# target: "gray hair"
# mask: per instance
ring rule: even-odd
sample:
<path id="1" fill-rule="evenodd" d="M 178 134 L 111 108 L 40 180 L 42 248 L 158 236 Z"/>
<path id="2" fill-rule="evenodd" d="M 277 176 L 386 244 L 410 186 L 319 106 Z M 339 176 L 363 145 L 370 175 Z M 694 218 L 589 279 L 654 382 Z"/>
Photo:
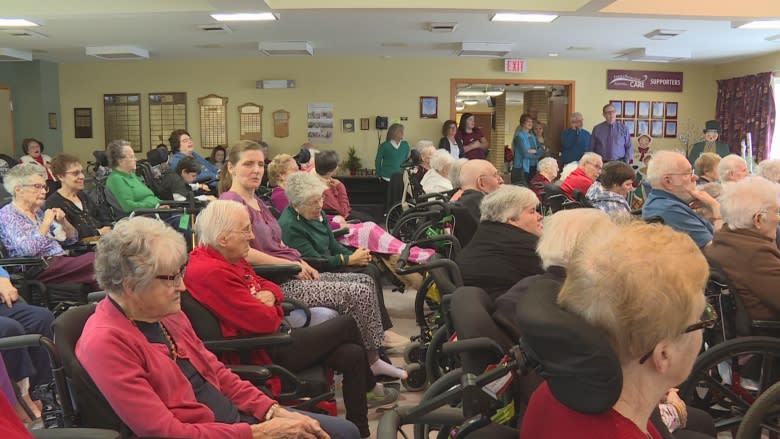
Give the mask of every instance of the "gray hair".
<path id="1" fill-rule="evenodd" d="M 461 187 L 460 172 L 462 165 L 469 161 L 465 158 L 459 158 L 453 162 L 450 168 L 449 172 L 448 177 L 452 184 L 454 189 L 457 189 Z"/>
<path id="2" fill-rule="evenodd" d="M 306 172 L 297 172 L 287 177 L 285 184 L 285 193 L 291 205 L 295 208 L 303 206 L 310 198 L 317 196 L 321 196 L 327 187 L 318 176 Z"/>
<path id="3" fill-rule="evenodd" d="M 552 173 L 554 168 L 557 172 L 558 165 L 556 159 L 552 157 L 545 157 L 538 162 L 537 169 L 540 173 L 542 171 Z"/>
<path id="4" fill-rule="evenodd" d="M 763 177 L 772 182 L 776 183 L 780 183 L 780 159 L 774 159 L 770 160 L 765 160 L 759 163 L 757 170 L 757 175 Z"/>
<path id="5" fill-rule="evenodd" d="M 123 285 L 125 281 L 130 290 L 139 292 L 148 287 L 158 274 L 172 274 L 185 264 L 187 257 L 185 241 L 182 235 L 162 221 L 146 217 L 134 217 L 129 219 L 123 219 L 116 223 L 112 231 L 101 237 L 97 244 L 94 266 L 95 276 L 100 287 L 108 292 L 118 294 L 124 293 Z"/>
<path id="6" fill-rule="evenodd" d="M 610 215 L 599 209 L 574 209 L 560 211 L 544 219 L 544 231 L 537 245 L 536 251 L 542 261 L 542 265 L 545 270 L 552 266 L 567 267 L 573 255 L 578 242 L 583 238 L 589 236 L 602 236 L 612 227 L 617 227 L 610 219 Z"/>
<path id="7" fill-rule="evenodd" d="M 125 157 L 124 154 L 124 147 L 132 145 L 129 141 L 125 140 L 117 139 L 119 140 L 114 140 L 109 143 L 106 148 L 110 168 L 116 168 L 120 160 Z"/>
<path id="8" fill-rule="evenodd" d="M 599 154 L 592 152 L 585 152 L 577 164 L 581 167 L 587 164 L 594 164 L 600 161 L 603 161 L 601 156 Z"/>
<path id="9" fill-rule="evenodd" d="M 653 188 L 659 188 L 665 176 L 676 171 L 680 157 L 684 157 L 680 153 L 672 151 L 663 150 L 656 153 L 649 162 L 647 168 L 647 178 Z"/>
<path id="10" fill-rule="evenodd" d="M 729 154 L 721 159 L 719 164 L 717 168 L 720 178 L 721 182 L 728 182 L 732 181 L 731 177 L 733 173 L 739 165 L 743 165 L 747 168 L 747 163 L 743 158 L 738 155 L 734 154 Z"/>
<path id="11" fill-rule="evenodd" d="M 399 123 L 393 123 L 393 124 L 389 126 L 386 137 L 386 141 L 388 142 L 392 140 L 395 136 L 395 135 L 398 130 L 403 130 L 405 126 Z"/>
<path id="12" fill-rule="evenodd" d="M 538 206 L 539 200 L 535 193 L 529 189 L 521 186 L 511 185 L 502 185 L 498 189 L 484 197 L 480 206 L 481 216 L 480 221 L 489 221 L 505 223 L 511 220 L 515 220 L 519 218 L 522 211 L 528 208 Z"/>
<path id="13" fill-rule="evenodd" d="M 437 149 L 434 153 L 430 160 L 430 167 L 434 170 L 440 173 L 446 168 L 446 166 L 450 165 L 455 161 L 449 151 L 442 149 Z"/>
<path id="14" fill-rule="evenodd" d="M 418 141 L 415 147 L 420 153 L 421 155 L 428 149 L 435 149 L 434 143 L 432 141 L 423 139 Z"/>
<path id="15" fill-rule="evenodd" d="M 573 122 L 579 119 L 580 120 L 584 119 L 583 114 L 579 112 L 575 112 L 571 114 L 570 118 L 570 122 Z"/>
<path id="16" fill-rule="evenodd" d="M 14 197 L 16 196 L 15 191 L 16 187 L 29 184 L 34 176 L 41 176 L 44 180 L 47 178 L 47 174 L 44 168 L 37 164 L 33 163 L 24 163 L 13 167 L 8 170 L 3 179 L 3 185 L 6 191 Z"/>
<path id="17" fill-rule="evenodd" d="M 579 166 L 578 162 L 570 162 L 564 166 L 560 173 L 560 177 L 559 179 L 560 181 L 564 181 L 571 173 L 579 167 Z"/>
<path id="18" fill-rule="evenodd" d="M 740 181 L 724 185 L 719 200 L 721 206 L 720 210 L 724 221 L 731 230 L 742 229 L 749 229 L 753 227 L 753 218 L 758 213 L 766 213 L 769 208 L 777 204 L 780 193 L 780 185 L 760 177 L 748 177 Z"/>
<path id="19" fill-rule="evenodd" d="M 195 226 L 195 232 L 198 238 L 198 243 L 212 247 L 217 249 L 219 238 L 232 231 L 236 230 L 239 215 L 248 215 L 245 206 L 238 202 L 233 200 L 215 200 L 208 203 L 207 207 L 198 214 Z"/>

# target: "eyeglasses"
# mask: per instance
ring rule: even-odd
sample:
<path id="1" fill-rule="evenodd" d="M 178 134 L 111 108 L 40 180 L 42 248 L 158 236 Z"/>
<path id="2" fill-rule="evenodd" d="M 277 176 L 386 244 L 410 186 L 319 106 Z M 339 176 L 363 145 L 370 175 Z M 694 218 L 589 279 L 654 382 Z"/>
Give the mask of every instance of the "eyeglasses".
<path id="1" fill-rule="evenodd" d="M 185 264 L 180 267 L 179 272 L 173 275 L 159 275 L 155 276 L 155 279 L 166 281 L 167 286 L 172 287 L 179 285 L 180 281 L 181 283 L 186 272 L 187 265 Z"/>
<path id="2" fill-rule="evenodd" d="M 251 225 L 246 228 L 239 230 L 233 230 L 230 232 L 238 233 L 242 234 L 247 237 L 251 236 L 253 233 L 251 226 Z"/>
<path id="3" fill-rule="evenodd" d="M 718 318 L 717 312 L 715 310 L 710 304 L 706 304 L 702 315 L 700 321 L 685 328 L 682 334 L 686 334 L 694 331 L 713 328 L 717 322 Z M 653 353 L 655 348 L 653 348 L 639 359 L 639 363 L 644 364 Z"/>
<path id="4" fill-rule="evenodd" d="M 324 196 L 323 196 L 316 199 L 313 199 L 306 202 L 307 205 L 313 206 L 320 205 L 324 203 Z"/>
<path id="5" fill-rule="evenodd" d="M 25 187 L 33 188 L 36 190 L 41 191 L 41 190 L 46 193 L 48 193 L 49 189 L 48 185 L 44 184 L 25 184 L 20 186 Z"/>
<path id="6" fill-rule="evenodd" d="M 84 173 L 83 169 L 78 169 L 80 170 L 65 171 L 64 174 L 71 175 L 75 176 L 84 175 Z"/>

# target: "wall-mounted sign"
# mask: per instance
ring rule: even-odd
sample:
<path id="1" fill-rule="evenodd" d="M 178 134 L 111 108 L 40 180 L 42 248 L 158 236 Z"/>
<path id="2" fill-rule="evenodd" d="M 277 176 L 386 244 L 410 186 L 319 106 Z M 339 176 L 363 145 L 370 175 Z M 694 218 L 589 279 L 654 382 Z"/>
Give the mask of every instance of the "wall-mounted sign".
<path id="1" fill-rule="evenodd" d="M 647 71 L 625 70 L 607 70 L 607 89 L 614 90 L 637 90 L 667 92 L 683 92 L 683 72 Z"/>
<path id="2" fill-rule="evenodd" d="M 505 59 L 504 68 L 505 73 L 525 73 L 527 68 L 526 60 L 522 59 Z"/>

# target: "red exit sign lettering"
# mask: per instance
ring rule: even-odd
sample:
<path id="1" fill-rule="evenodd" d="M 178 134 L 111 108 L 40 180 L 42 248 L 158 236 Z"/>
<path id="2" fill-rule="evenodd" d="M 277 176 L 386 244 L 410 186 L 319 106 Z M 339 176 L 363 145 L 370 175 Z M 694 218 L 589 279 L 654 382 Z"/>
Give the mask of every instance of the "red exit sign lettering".
<path id="1" fill-rule="evenodd" d="M 505 73 L 525 73 L 527 68 L 526 60 L 522 59 L 505 59 Z"/>

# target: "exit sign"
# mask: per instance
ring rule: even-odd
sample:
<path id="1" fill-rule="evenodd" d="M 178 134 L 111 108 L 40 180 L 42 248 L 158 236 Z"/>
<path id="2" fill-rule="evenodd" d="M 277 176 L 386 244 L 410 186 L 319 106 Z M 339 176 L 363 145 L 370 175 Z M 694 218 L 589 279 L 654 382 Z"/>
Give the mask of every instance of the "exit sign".
<path id="1" fill-rule="evenodd" d="M 526 60 L 522 59 L 505 59 L 505 73 L 525 73 L 527 68 Z"/>

